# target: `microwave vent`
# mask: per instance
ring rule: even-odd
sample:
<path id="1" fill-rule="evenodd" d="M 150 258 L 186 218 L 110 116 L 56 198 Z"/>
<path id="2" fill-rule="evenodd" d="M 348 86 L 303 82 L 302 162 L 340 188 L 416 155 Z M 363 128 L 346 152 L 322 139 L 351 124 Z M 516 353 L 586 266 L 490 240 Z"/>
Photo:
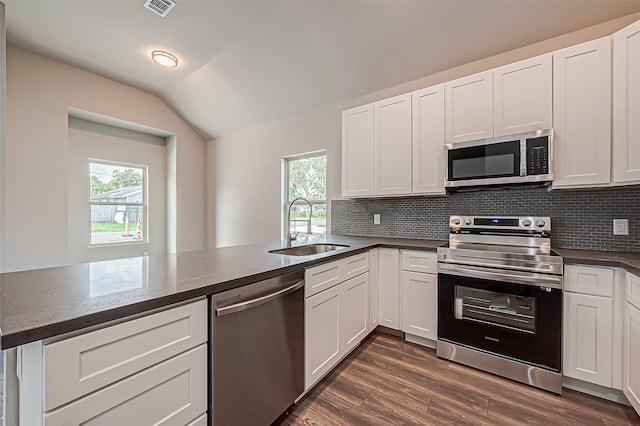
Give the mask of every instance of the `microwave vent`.
<path id="1" fill-rule="evenodd" d="M 175 7 L 176 3 L 172 0 L 145 0 L 144 7 L 154 12 L 162 17 L 164 17 Z"/>

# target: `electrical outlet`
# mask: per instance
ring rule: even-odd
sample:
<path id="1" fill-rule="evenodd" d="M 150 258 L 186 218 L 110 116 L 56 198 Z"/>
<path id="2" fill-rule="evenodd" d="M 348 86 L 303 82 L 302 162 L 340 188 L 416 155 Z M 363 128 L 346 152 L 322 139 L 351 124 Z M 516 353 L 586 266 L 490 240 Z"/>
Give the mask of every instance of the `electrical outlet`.
<path id="1" fill-rule="evenodd" d="M 629 235 L 629 228 L 628 219 L 613 219 L 613 234 L 616 235 Z"/>
<path id="2" fill-rule="evenodd" d="M 380 214 L 374 214 L 373 217 L 373 221 L 374 225 L 379 225 L 380 223 Z"/>

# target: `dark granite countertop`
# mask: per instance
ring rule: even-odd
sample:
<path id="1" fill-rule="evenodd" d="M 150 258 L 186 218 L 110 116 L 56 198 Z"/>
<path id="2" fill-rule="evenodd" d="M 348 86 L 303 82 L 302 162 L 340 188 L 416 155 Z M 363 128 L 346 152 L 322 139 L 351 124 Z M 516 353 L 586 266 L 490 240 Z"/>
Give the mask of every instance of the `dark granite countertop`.
<path id="1" fill-rule="evenodd" d="M 444 241 L 342 236 L 313 237 L 300 239 L 294 246 L 318 242 L 345 244 L 351 247 L 318 255 L 294 257 L 269 253 L 269 250 L 285 247 L 283 241 L 163 255 L 131 258 L 1 274 L 0 279 L 0 348 L 5 349 L 36 341 L 187 300 L 212 294 L 311 266 L 362 252 L 377 246 L 381 246 L 435 251 Z"/>
<path id="2" fill-rule="evenodd" d="M 563 257 L 564 264 L 586 264 L 598 266 L 607 266 L 623 268 L 636 275 L 640 275 L 640 253 L 611 252 L 569 249 L 553 249 L 557 254 Z"/>
<path id="3" fill-rule="evenodd" d="M 377 247 L 385 247 L 434 251 L 448 241 L 330 235 L 299 239 L 294 245 L 302 245 L 316 242 L 345 244 L 351 247 L 318 255 L 294 257 L 268 253 L 285 245 L 282 241 L 164 255 L 139 257 L 27 271 L 0 274 L 0 348 L 5 349 L 40 340 L 184 301 L 209 295 L 325 262 L 339 259 Z M 567 249 L 555 249 L 565 262 L 620 267 L 640 276 L 640 253 L 603 252 Z"/>

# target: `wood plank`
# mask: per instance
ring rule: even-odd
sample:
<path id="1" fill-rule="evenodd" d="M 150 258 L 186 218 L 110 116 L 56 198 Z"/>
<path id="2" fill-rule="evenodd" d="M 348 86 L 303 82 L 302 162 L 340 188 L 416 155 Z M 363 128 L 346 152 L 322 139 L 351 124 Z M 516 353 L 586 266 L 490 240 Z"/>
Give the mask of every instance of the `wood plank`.
<path id="1" fill-rule="evenodd" d="M 373 333 L 333 371 L 292 408 L 288 416 L 283 416 L 273 425 L 394 425 L 415 424 L 438 425 L 548 425 L 552 424 L 573 425 L 640 425 L 640 417 L 629 407 L 566 389 L 561 396 L 465 366 L 437 358 L 434 350 L 402 341 L 399 337 L 381 333 Z"/>

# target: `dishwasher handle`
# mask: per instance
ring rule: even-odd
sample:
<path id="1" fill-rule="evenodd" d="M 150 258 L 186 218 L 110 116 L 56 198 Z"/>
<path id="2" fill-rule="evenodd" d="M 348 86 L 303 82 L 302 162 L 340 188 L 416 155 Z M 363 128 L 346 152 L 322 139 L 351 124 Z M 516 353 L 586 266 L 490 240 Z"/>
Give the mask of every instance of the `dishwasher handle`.
<path id="1" fill-rule="evenodd" d="M 230 314 L 248 309 L 268 302 L 272 300 L 296 291 L 303 287 L 306 281 L 302 280 L 290 286 L 273 293 L 245 301 L 240 302 L 219 308 L 215 308 L 215 312 L 216 316 L 221 316 Z"/>

